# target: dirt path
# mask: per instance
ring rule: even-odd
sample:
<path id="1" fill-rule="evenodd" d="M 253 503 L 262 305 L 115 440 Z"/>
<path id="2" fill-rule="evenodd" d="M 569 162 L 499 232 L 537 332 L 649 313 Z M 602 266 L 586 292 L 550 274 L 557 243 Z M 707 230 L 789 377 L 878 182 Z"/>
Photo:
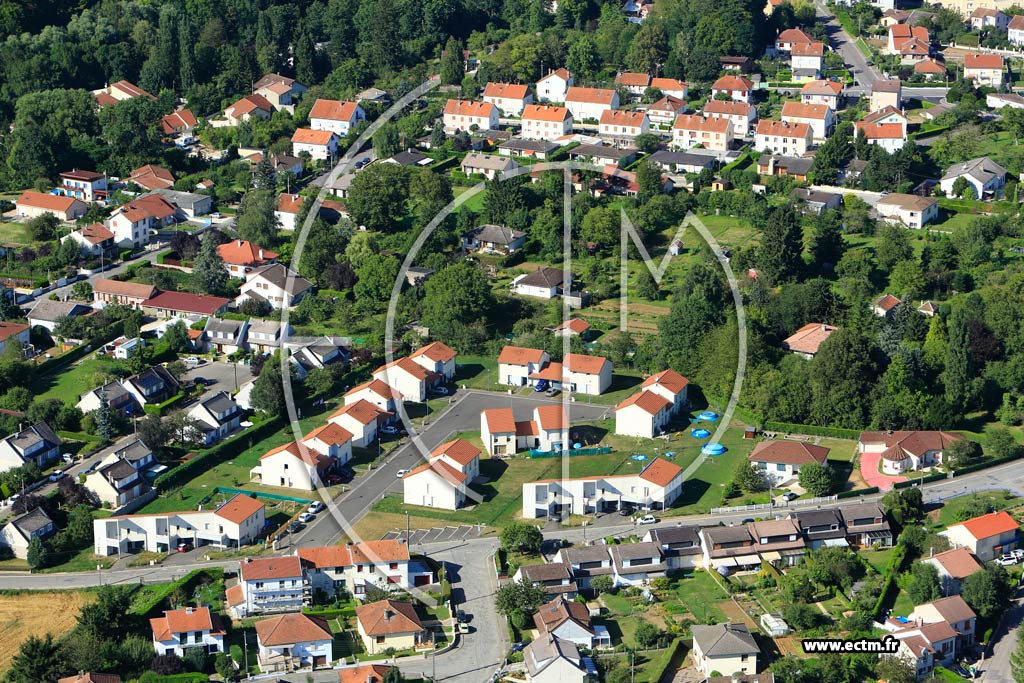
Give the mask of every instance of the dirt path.
<path id="1" fill-rule="evenodd" d="M 741 622 L 745 624 L 750 628 L 754 629 L 758 628 L 757 623 L 732 599 L 718 603 L 719 607 L 732 622 Z"/>

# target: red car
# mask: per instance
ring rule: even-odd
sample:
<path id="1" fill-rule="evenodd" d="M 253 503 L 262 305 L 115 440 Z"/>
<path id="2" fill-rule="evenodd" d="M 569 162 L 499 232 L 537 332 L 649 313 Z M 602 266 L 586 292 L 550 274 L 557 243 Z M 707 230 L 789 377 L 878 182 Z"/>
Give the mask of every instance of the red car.
<path id="1" fill-rule="evenodd" d="M 182 553 L 187 552 L 192 550 L 194 548 L 190 542 L 180 542 L 177 548 L 177 552 Z"/>

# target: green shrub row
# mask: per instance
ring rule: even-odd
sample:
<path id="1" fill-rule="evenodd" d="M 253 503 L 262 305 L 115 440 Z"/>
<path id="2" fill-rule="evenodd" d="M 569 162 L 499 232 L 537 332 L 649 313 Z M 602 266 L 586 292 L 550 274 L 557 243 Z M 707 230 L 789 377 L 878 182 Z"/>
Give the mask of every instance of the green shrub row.
<path id="1" fill-rule="evenodd" d="M 280 416 L 276 416 L 270 419 L 218 444 L 189 461 L 182 463 L 158 476 L 154 481 L 154 487 L 163 492 L 186 483 L 205 471 L 221 463 L 236 457 L 239 452 L 238 444 L 247 440 L 258 442 L 270 436 L 282 427 L 284 418 Z"/>
<path id="2" fill-rule="evenodd" d="M 152 415 L 161 416 L 168 409 L 183 401 L 186 395 L 183 390 L 162 403 L 158 404 L 148 404 L 144 406 L 144 410 L 147 415 Z"/>
<path id="3" fill-rule="evenodd" d="M 197 569 L 190 572 L 177 581 L 153 585 L 144 588 L 144 593 L 137 595 L 131 609 L 132 613 L 145 617 L 161 613 L 170 595 L 180 586 L 186 595 L 191 595 L 201 578 L 206 576 L 215 579 L 223 577 L 223 568 L 212 567 L 208 569 Z"/>
<path id="4" fill-rule="evenodd" d="M 946 479 L 948 475 L 943 472 L 938 472 L 926 476 L 922 478 L 914 478 L 894 484 L 893 488 L 898 489 L 907 488 L 922 483 L 928 483 L 940 480 Z"/>
<path id="5" fill-rule="evenodd" d="M 138 683 L 207 683 L 210 678 L 204 674 L 194 672 L 168 675 L 159 675 L 152 671 L 147 671 L 138 679 Z"/>
<path id="6" fill-rule="evenodd" d="M 897 545 L 891 558 L 889 565 L 886 569 L 886 575 L 881 592 L 876 602 L 874 609 L 874 613 L 876 621 L 880 621 L 884 618 L 883 613 L 884 608 L 894 590 L 898 588 L 896 581 L 907 555 L 907 551 L 905 546 Z"/>
<path id="7" fill-rule="evenodd" d="M 878 493 L 880 489 L 877 487 L 869 487 L 871 488 L 843 491 L 837 494 L 837 498 L 841 499 L 857 497 L 857 496 Z"/>
<path id="8" fill-rule="evenodd" d="M 644 671 L 648 681 L 662 681 L 669 667 L 673 662 L 677 651 L 682 643 L 682 639 L 677 637 L 672 640 L 666 649 L 656 654 L 652 659 L 651 665 Z"/>
<path id="9" fill-rule="evenodd" d="M 1017 459 L 1019 459 L 1013 456 L 988 460 L 970 465 L 961 468 L 957 468 L 954 472 L 958 475 L 966 474 L 1006 463 Z"/>
<path id="10" fill-rule="evenodd" d="M 324 609 L 320 610 L 313 608 L 304 608 L 303 613 L 307 615 L 320 617 L 329 620 L 338 618 L 347 619 L 355 616 L 355 610 L 352 606 L 348 608 L 330 609 Z"/>
<path id="11" fill-rule="evenodd" d="M 857 430 L 849 429 L 824 427 L 813 425 L 805 425 L 777 422 L 765 422 L 763 429 L 767 431 L 803 434 L 844 439 L 858 439 L 861 432 Z"/>

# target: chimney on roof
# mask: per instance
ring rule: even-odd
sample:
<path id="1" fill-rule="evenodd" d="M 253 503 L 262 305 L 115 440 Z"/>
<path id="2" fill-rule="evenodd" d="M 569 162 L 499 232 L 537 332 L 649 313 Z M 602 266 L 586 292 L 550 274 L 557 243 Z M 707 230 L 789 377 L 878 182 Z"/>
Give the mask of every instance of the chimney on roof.
<path id="1" fill-rule="evenodd" d="M 384 618 L 385 622 L 389 622 L 392 618 L 394 616 L 394 612 L 393 611 L 389 609 L 385 609 L 384 612 Z"/>
<path id="2" fill-rule="evenodd" d="M 188 614 L 192 614 L 193 610 L 193 607 L 189 606 L 186 606 L 185 609 L 185 613 Z"/>

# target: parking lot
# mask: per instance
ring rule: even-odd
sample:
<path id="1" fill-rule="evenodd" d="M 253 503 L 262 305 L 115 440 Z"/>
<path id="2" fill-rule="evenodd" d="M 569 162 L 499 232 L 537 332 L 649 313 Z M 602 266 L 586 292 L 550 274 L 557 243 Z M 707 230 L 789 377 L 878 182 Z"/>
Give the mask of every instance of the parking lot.
<path id="1" fill-rule="evenodd" d="M 217 361 L 213 362 L 208 361 L 200 365 L 194 366 L 189 365 L 184 377 L 194 381 L 197 377 L 203 379 L 206 386 L 218 391 L 222 390 L 230 392 L 235 390 L 251 378 L 252 374 L 250 366 L 243 364 Z"/>
<path id="2" fill-rule="evenodd" d="M 474 526 L 461 525 L 445 527 L 413 530 L 410 536 L 405 530 L 395 530 L 384 535 L 383 540 L 408 540 L 410 546 L 417 544 L 424 544 L 457 541 L 479 537 L 480 533 L 480 527 Z"/>

